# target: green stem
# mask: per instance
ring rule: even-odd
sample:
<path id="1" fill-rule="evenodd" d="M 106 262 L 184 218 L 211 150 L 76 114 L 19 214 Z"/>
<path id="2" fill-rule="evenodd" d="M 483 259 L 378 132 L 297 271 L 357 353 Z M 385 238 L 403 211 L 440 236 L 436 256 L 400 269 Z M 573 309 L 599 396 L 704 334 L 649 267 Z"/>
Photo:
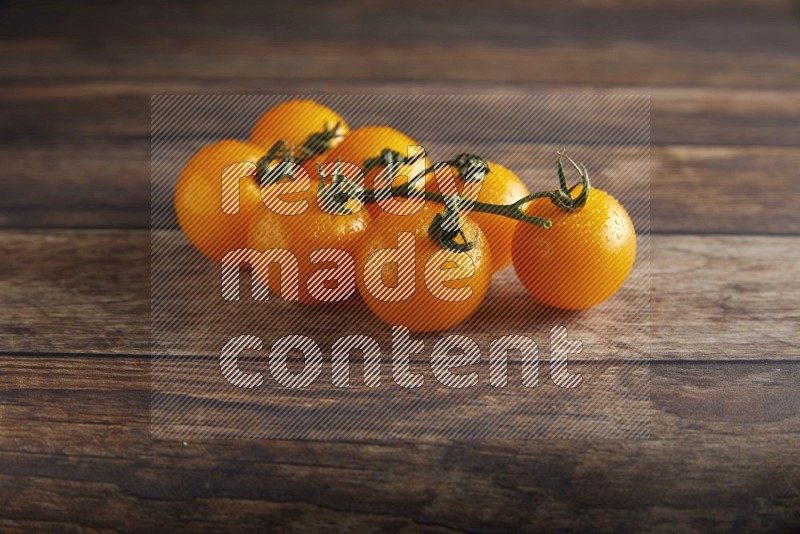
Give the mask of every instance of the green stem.
<path id="1" fill-rule="evenodd" d="M 427 191 L 412 190 L 413 185 L 428 174 L 447 166 L 454 166 L 463 180 L 473 180 L 472 176 L 463 175 L 464 170 L 474 168 L 476 162 L 483 166 L 482 177 L 489 172 L 488 166 L 481 157 L 470 154 L 463 154 L 450 161 L 436 163 L 410 179 L 404 184 L 389 189 L 387 195 L 381 194 L 382 198 L 421 196 L 425 201 L 429 200 L 457 208 L 461 202 L 472 211 L 497 215 L 544 228 L 552 227 L 552 219 L 533 216 L 526 213 L 523 208 L 527 203 L 540 198 L 549 198 L 553 204 L 565 211 L 571 212 L 582 208 L 589 194 L 591 187 L 586 167 L 578 164 L 562 151 L 559 151 L 557 165 L 558 189 L 541 191 L 530 194 L 509 205 L 500 205 L 468 200 L 458 195 L 448 195 Z M 266 173 L 267 169 L 272 161 L 281 153 L 284 161 L 294 161 L 294 154 L 288 154 L 284 141 L 278 141 L 258 163 L 260 182 L 274 183 L 279 177 L 279 172 Z M 366 160 L 364 174 L 377 167 L 388 168 L 393 182 L 398 165 L 411 163 L 404 159 L 402 155 L 387 148 L 377 157 Z M 338 127 L 338 123 L 331 131 L 327 129 L 317 134 L 312 134 L 300 150 L 304 159 L 323 153 Z M 568 188 L 561 159 L 566 159 L 581 175 L 582 181 Z M 363 205 L 379 202 L 378 192 L 374 189 L 363 189 Z M 338 170 L 340 185 L 349 185 L 351 191 L 355 186 Z M 578 184 L 584 187 L 579 197 L 573 198 L 571 194 Z M 321 172 L 320 187 L 324 184 L 324 176 Z"/>
<path id="2" fill-rule="evenodd" d="M 578 164 L 562 151 L 558 151 L 557 167 L 559 189 L 541 191 L 530 194 L 509 205 L 498 205 L 475 201 L 466 203 L 472 211 L 494 214 L 545 228 L 552 227 L 552 221 L 548 218 L 535 217 L 526 213 L 523 209 L 524 205 L 538 198 L 549 198 L 553 204 L 565 211 L 571 212 L 581 208 L 585 203 L 591 188 L 587 170 L 584 166 Z M 463 154 L 451 161 L 436 163 L 399 186 L 389 189 L 387 197 L 408 198 L 412 196 L 411 187 L 426 175 L 446 166 L 455 166 L 460 174 L 472 159 L 485 163 L 480 157 L 469 154 Z M 458 195 L 447 195 L 426 191 L 416 191 L 413 195 L 444 204 L 461 199 Z M 582 181 L 568 188 L 561 159 L 566 159 L 580 174 Z M 386 157 L 384 166 L 394 171 L 395 153 L 387 149 L 382 155 L 366 162 L 372 168 L 379 166 L 379 159 Z M 364 204 L 378 202 L 377 191 L 373 189 L 364 189 Z M 583 192 L 574 199 L 571 194 L 577 185 L 583 185 Z M 489 172 L 487 165 L 485 172 Z"/>
<path id="3" fill-rule="evenodd" d="M 274 184 L 281 180 L 285 175 L 279 168 L 270 173 L 269 168 L 273 162 L 279 159 L 284 162 L 295 162 L 300 165 L 326 152 L 330 148 L 331 142 L 338 136 L 339 122 L 330 129 L 326 125 L 321 132 L 312 133 L 300 147 L 288 146 L 284 140 L 278 140 L 257 163 L 257 177 L 261 185 Z"/>
<path id="4" fill-rule="evenodd" d="M 525 204 L 534 199 L 550 196 L 551 191 L 546 191 L 527 196 L 512 204 L 506 205 L 498 205 L 475 201 L 469 203 L 472 211 L 494 214 L 549 229 L 552 225 L 551 219 L 537 217 L 526 214 L 521 208 Z M 429 191 L 416 191 L 412 196 L 405 184 L 389 189 L 389 197 L 409 198 L 413 196 L 420 196 L 426 200 L 445 204 L 448 200 L 462 198 L 455 195 L 446 195 Z M 364 205 L 378 202 L 375 190 L 367 189 L 364 192 Z"/>

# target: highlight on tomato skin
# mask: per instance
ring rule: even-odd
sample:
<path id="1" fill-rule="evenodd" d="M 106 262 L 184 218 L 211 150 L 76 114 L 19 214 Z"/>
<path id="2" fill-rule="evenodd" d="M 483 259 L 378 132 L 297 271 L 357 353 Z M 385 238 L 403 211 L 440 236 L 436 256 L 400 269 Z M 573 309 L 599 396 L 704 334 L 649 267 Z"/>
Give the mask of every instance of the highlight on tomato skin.
<path id="1" fill-rule="evenodd" d="M 534 200 L 526 206 L 526 212 L 551 219 L 553 227 L 546 229 L 524 224 L 518 225 L 512 240 L 513 265 L 518 277 L 532 297 L 549 306 L 569 310 L 581 310 L 600 304 L 618 291 L 627 278 L 634 264 L 636 253 L 636 236 L 634 226 L 624 207 L 607 192 L 592 188 L 585 205 L 574 213 L 563 211 L 546 198 Z M 572 194 L 577 197 L 581 191 L 580 185 Z"/>

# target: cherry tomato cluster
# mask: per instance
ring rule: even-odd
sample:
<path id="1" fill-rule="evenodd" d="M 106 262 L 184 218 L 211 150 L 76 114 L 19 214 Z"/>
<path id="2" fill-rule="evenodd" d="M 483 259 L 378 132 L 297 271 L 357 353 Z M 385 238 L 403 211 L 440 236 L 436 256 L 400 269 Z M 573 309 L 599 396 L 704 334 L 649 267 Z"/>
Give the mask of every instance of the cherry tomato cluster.
<path id="1" fill-rule="evenodd" d="M 425 154 L 410 156 L 408 150 L 420 143 L 389 126 L 363 126 L 351 131 L 342 116 L 313 100 L 290 100 L 269 109 L 257 122 L 248 141 L 225 140 L 201 148 L 185 166 L 176 186 L 174 203 L 179 225 L 193 246 L 213 261 L 223 263 L 232 251 L 289 250 L 297 260 L 294 269 L 301 281 L 292 299 L 310 305 L 349 298 L 356 290 L 370 310 L 384 322 L 418 332 L 443 330 L 459 324 L 472 314 L 486 295 L 493 275 L 511 264 L 526 290 L 543 304 L 572 311 L 596 305 L 612 296 L 626 280 L 635 259 L 636 239 L 633 225 L 625 209 L 609 194 L 590 186 L 586 170 L 564 155 L 558 161 L 559 188 L 532 194 L 511 170 L 468 153 L 428 167 Z M 256 270 L 272 293 L 282 294 L 286 274 L 282 263 L 278 269 Z M 566 158 L 581 174 L 582 182 L 568 188 L 561 161 Z M 404 209 L 386 209 L 384 202 L 404 200 Z M 283 209 L 275 209 L 268 199 L 280 203 Z M 409 284 L 413 291 L 400 291 L 402 284 Z M 402 250 L 404 258 L 391 257 Z"/>

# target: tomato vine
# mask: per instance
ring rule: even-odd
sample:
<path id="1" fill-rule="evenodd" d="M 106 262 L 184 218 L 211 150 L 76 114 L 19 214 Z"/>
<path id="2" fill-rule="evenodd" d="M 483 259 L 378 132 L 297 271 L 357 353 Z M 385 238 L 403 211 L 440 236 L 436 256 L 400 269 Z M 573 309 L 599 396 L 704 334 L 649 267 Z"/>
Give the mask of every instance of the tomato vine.
<path id="1" fill-rule="evenodd" d="M 345 214 L 353 212 L 345 205 L 355 197 L 364 205 L 390 198 L 408 198 L 416 196 L 427 201 L 439 202 L 445 206 L 444 212 L 435 218 L 429 230 L 430 237 L 446 249 L 458 252 L 470 250 L 477 240 L 477 235 L 470 241 L 465 235 L 459 223 L 459 214 L 466 210 L 494 214 L 547 229 L 553 225 L 551 219 L 530 215 L 525 212 L 524 206 L 535 199 L 546 198 L 563 211 L 573 212 L 583 207 L 591 190 L 589 175 L 585 165 L 576 162 L 560 149 L 556 165 L 558 188 L 534 192 L 508 205 L 491 204 L 467 199 L 458 195 L 448 195 L 433 191 L 415 190 L 413 185 L 428 175 L 446 167 L 455 168 L 459 178 L 466 183 L 484 180 L 490 169 L 484 158 L 474 154 L 462 153 L 451 160 L 435 163 L 409 179 L 406 183 L 392 187 L 373 189 L 365 188 L 352 181 L 341 172 L 341 161 L 333 173 L 326 173 L 318 163 L 320 197 L 330 211 Z M 283 165 L 273 165 L 273 161 L 302 164 L 326 151 L 337 130 L 338 126 L 313 134 L 296 150 L 279 140 L 257 164 L 258 175 L 261 185 L 276 183 L 289 174 Z M 390 149 L 384 149 L 380 155 L 365 160 L 362 172 L 366 174 L 377 168 L 387 169 L 387 184 L 393 183 L 401 166 L 412 164 L 425 157 L 424 153 L 408 157 Z M 569 187 L 564 170 L 564 159 L 577 170 L 581 179 L 579 183 Z M 572 192 L 579 186 L 583 188 L 574 198 Z M 324 183 L 327 178 L 331 178 L 329 184 Z"/>

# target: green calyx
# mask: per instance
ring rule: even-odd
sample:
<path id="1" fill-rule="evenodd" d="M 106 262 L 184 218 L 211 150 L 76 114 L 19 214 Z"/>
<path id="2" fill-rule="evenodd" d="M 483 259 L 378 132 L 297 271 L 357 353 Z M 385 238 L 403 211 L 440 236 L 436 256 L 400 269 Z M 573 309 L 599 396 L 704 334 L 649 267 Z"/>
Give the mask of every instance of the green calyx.
<path id="1" fill-rule="evenodd" d="M 449 197 L 444 212 L 436 214 L 428 230 L 429 237 L 446 250 L 459 253 L 470 251 L 476 246 L 480 236 L 480 231 L 477 229 L 475 235 L 472 240 L 468 239 L 463 230 L 460 219 L 460 215 L 458 205 L 458 197 Z"/>
<path id="2" fill-rule="evenodd" d="M 318 193 L 318 198 L 325 210 L 329 212 L 344 215 L 355 214 L 357 210 L 351 209 L 348 205 L 351 200 L 355 199 L 363 203 L 364 189 L 360 185 L 353 182 L 342 172 L 341 161 L 339 160 L 334 171 L 331 175 L 327 175 L 322 166 L 317 163 L 317 170 L 320 177 Z M 329 177 L 330 179 L 326 184 Z"/>
<path id="3" fill-rule="evenodd" d="M 583 207 L 587 201 L 591 188 L 588 172 L 585 165 L 576 163 L 573 159 L 566 155 L 563 151 L 558 151 L 557 169 L 559 189 L 551 192 L 550 198 L 552 203 L 564 211 L 573 212 Z M 566 180 L 562 163 L 562 158 L 567 160 L 579 173 L 581 177 L 581 182 L 569 188 Z M 582 191 L 577 197 L 573 198 L 571 193 L 578 185 L 582 185 Z"/>
<path id="4" fill-rule="evenodd" d="M 291 171 L 294 167 L 287 163 L 293 163 L 301 164 L 307 161 L 325 153 L 331 146 L 332 141 L 339 136 L 338 131 L 341 123 L 336 123 L 333 128 L 324 127 L 323 131 L 311 134 L 302 145 L 296 148 L 289 146 L 282 140 L 277 141 L 270 149 L 257 163 L 257 176 L 261 186 L 269 185 L 278 183 L 284 179 L 293 177 Z"/>
<path id="5" fill-rule="evenodd" d="M 289 149 L 283 141 L 277 141 L 266 155 L 259 159 L 256 166 L 258 183 L 262 186 L 277 184 L 285 178 L 289 178 L 293 179 L 293 174 L 295 158 Z"/>
<path id="6" fill-rule="evenodd" d="M 463 153 L 447 163 L 456 169 L 459 178 L 466 183 L 473 183 L 483 181 L 490 172 L 487 162 L 481 157 L 477 155 L 467 153 Z"/>

